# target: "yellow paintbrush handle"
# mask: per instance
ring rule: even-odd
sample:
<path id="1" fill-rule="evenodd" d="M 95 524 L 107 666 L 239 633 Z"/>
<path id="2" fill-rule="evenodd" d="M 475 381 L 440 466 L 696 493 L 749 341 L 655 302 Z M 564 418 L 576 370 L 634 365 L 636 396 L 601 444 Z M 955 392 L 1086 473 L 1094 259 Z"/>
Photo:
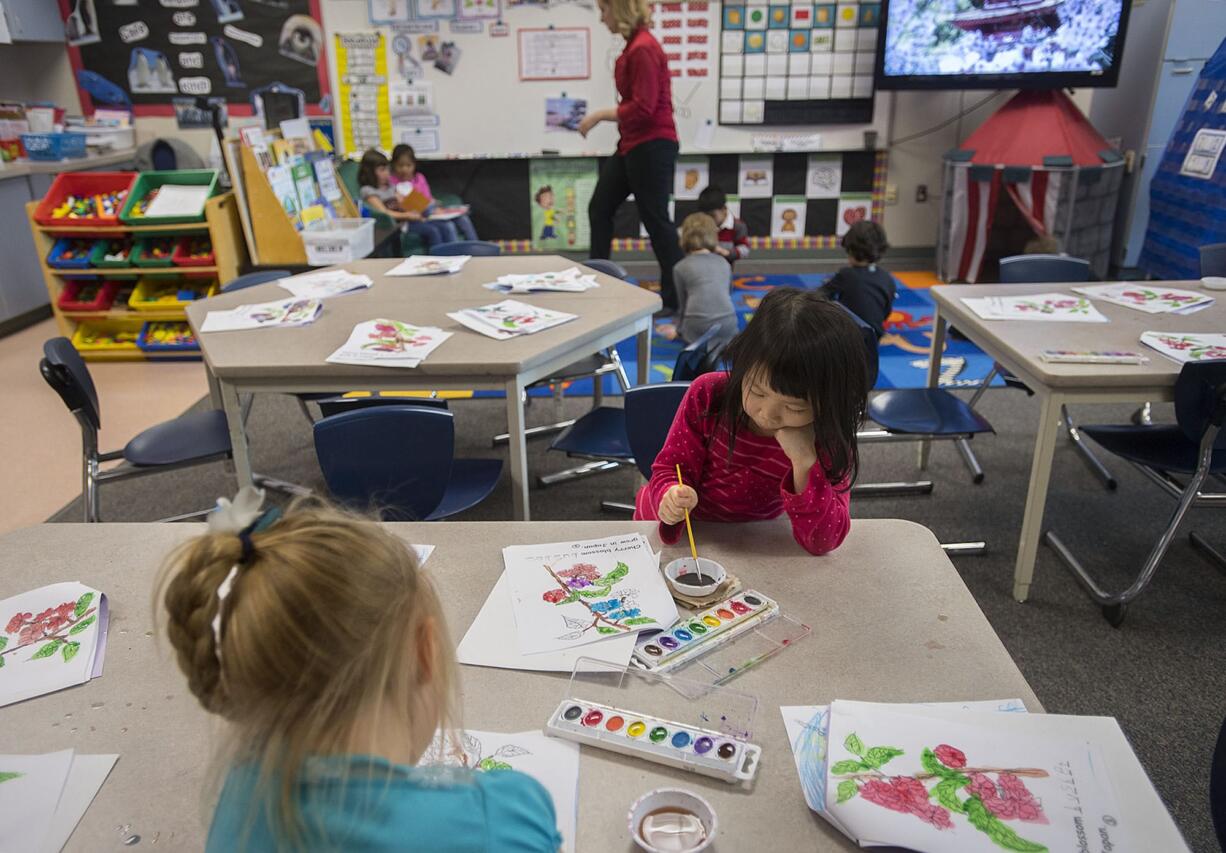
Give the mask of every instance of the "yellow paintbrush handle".
<path id="1" fill-rule="evenodd" d="M 692 555 L 695 562 L 695 572 L 698 572 L 698 560 L 693 532 L 688 509 L 684 509 L 686 528 Z M 676 464 L 676 469 L 678 485 L 684 485 L 682 479 L 680 464 Z"/>

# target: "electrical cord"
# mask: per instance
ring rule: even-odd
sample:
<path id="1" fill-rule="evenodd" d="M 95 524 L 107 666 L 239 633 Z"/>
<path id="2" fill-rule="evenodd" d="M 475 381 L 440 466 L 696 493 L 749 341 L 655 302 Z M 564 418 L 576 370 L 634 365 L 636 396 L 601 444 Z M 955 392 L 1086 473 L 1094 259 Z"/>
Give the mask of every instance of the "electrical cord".
<path id="1" fill-rule="evenodd" d="M 952 117 L 939 124 L 917 133 L 890 142 L 890 146 L 898 146 L 932 134 L 960 120 L 967 115 L 981 107 L 997 96 L 1004 93 L 998 91 L 990 94 L 977 102 L 970 107 L 962 110 Z"/>

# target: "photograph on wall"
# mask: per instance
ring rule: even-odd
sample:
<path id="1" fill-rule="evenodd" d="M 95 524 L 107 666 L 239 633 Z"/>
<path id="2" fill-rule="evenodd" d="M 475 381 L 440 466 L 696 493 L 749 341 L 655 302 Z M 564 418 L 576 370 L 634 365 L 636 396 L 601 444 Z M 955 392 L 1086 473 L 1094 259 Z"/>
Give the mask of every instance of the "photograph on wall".
<path id="1" fill-rule="evenodd" d="M 586 250 L 590 244 L 590 231 L 587 211 L 598 177 L 597 162 L 593 157 L 563 160 L 532 160 L 529 167 L 529 183 L 533 249 Z"/>
<path id="2" fill-rule="evenodd" d="M 546 98 L 545 105 L 545 131 L 550 133 L 559 132 L 578 132 L 579 126 L 586 114 L 588 104 L 586 99 L 568 98 L 564 96 L 557 98 Z"/>
<path id="3" fill-rule="evenodd" d="M 416 0 L 415 17 L 420 20 L 441 19 L 450 19 L 456 17 L 456 0 Z"/>
<path id="4" fill-rule="evenodd" d="M 700 193 L 709 183 L 709 160 L 705 157 L 682 157 L 677 160 L 675 166 L 673 195 L 676 199 L 693 201 L 698 199 Z"/>
<path id="5" fill-rule="evenodd" d="M 172 104 L 179 129 L 209 129 L 213 128 L 212 109 L 219 111 L 220 125 L 224 130 L 228 125 L 228 112 L 224 98 L 213 97 L 207 100 L 208 109 L 199 106 L 194 98 L 174 98 Z"/>
<path id="6" fill-rule="evenodd" d="M 100 42 L 99 25 L 95 5 L 95 0 L 74 0 L 73 7 L 65 22 L 65 34 L 66 40 L 70 46 L 81 46 Z"/>

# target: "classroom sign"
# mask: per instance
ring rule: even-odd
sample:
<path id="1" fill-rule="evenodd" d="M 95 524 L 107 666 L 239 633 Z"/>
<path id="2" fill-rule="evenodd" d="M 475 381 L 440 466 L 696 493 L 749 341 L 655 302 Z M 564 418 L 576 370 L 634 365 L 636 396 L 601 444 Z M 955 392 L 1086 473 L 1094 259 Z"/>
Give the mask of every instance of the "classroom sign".
<path id="1" fill-rule="evenodd" d="M 593 157 L 561 160 L 533 160 L 530 165 L 530 197 L 532 232 L 533 249 L 586 250 L 590 245 L 590 230 L 587 209 L 598 179 L 597 161 Z"/>
<path id="2" fill-rule="evenodd" d="M 382 32 L 337 33 L 335 38 L 338 81 L 338 103 L 344 152 L 359 152 L 376 146 L 389 151 L 393 146 L 391 114 L 388 92 L 387 57 L 386 41 Z"/>

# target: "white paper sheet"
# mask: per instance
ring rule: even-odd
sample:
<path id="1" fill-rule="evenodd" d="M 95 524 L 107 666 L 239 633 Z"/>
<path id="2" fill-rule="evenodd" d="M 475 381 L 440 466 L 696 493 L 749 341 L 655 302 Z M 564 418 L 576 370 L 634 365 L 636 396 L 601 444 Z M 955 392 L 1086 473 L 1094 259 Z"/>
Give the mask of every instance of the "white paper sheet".
<path id="1" fill-rule="evenodd" d="M 560 272 L 548 272 L 528 274 L 510 274 L 499 276 L 495 282 L 484 284 L 485 288 L 502 292 L 525 293 L 538 291 L 555 292 L 580 292 L 599 287 L 595 274 L 582 274 L 576 266 Z"/>
<path id="2" fill-rule="evenodd" d="M 0 601 L 0 625 L 4 630 L 0 637 L 0 706 L 6 705 L 87 682 L 96 673 L 101 673 L 101 659 L 105 649 L 107 614 L 105 595 L 77 582 L 63 582 L 50 585 Z"/>
<path id="3" fill-rule="evenodd" d="M 512 733 L 466 730 L 461 733 L 462 747 L 442 747 L 438 736 L 420 763 L 427 766 L 442 764 L 475 769 L 479 772 L 502 772 L 514 770 L 533 777 L 548 791 L 553 801 L 559 830 L 563 837 L 562 851 L 573 853 L 576 843 L 580 749 L 578 744 L 545 736 L 539 731 Z"/>
<path id="4" fill-rule="evenodd" d="M 277 327 L 296 327 L 306 325 L 314 321 L 322 310 L 322 302 L 318 299 L 290 299 L 239 306 L 233 309 L 208 312 L 201 327 L 202 333 Z"/>
<path id="5" fill-rule="evenodd" d="M 1191 313 L 1213 305 L 1215 299 L 1206 293 L 1151 285 L 1144 282 L 1097 285 L 1071 288 L 1077 293 L 1151 314 L 1170 313 L 1184 314 Z"/>
<path id="6" fill-rule="evenodd" d="M 164 184 L 159 188 L 156 196 L 145 211 L 145 217 L 186 216 L 196 216 L 200 215 L 209 196 L 209 186 L 199 186 Z"/>
<path id="7" fill-rule="evenodd" d="M 369 276 L 350 273 L 345 270 L 323 270 L 315 272 L 307 273 L 279 280 L 278 285 L 288 291 L 294 296 L 301 299 L 323 299 L 362 290 L 372 286 L 373 281 Z"/>
<path id="8" fill-rule="evenodd" d="M 461 664 L 530 671 L 573 672 L 575 663 L 582 656 L 623 666 L 628 664 L 634 647 L 636 634 L 615 636 L 571 650 L 548 651 L 535 654 L 522 654 L 515 640 L 517 633 L 515 616 L 512 606 L 510 585 L 505 571 L 500 576 L 470 627 L 457 647 L 457 659 Z"/>
<path id="9" fill-rule="evenodd" d="M 388 276 L 414 276 L 448 274 L 460 271 L 472 257 L 467 255 L 453 256 L 442 256 L 416 255 L 405 259 L 399 264 L 389 270 L 384 274 Z"/>
<path id="10" fill-rule="evenodd" d="M 1110 320 L 1100 313 L 1086 297 L 1054 293 L 1046 293 L 1026 296 L 967 298 L 961 299 L 976 315 L 985 320 L 1006 320 L 1096 323 L 1106 323 Z"/>
<path id="11" fill-rule="evenodd" d="M 417 366 L 453 334 L 434 327 L 419 327 L 397 321 L 385 319 L 376 319 L 357 324 L 345 344 L 326 358 L 329 363 L 411 368 Z"/>
<path id="12" fill-rule="evenodd" d="M 520 651 L 525 654 L 574 648 L 613 636 L 669 627 L 678 619 L 677 609 L 659 569 L 658 559 L 642 534 L 627 534 L 599 539 L 525 546 L 512 546 L 503 549 Z"/>
<path id="13" fill-rule="evenodd" d="M 73 761 L 73 750 L 69 749 L 40 755 L 0 755 L 0 845 L 4 851 L 42 851 L 51 824 L 62 795 Z"/>
<path id="14" fill-rule="evenodd" d="M 542 308 L 515 300 L 508 299 L 497 303 L 446 314 L 451 318 L 473 330 L 499 340 L 526 334 L 532 334 L 577 319 L 577 315 Z"/>
<path id="15" fill-rule="evenodd" d="M 68 776 L 55 811 L 43 840 L 42 849 L 50 853 L 58 853 L 65 845 L 116 763 L 119 755 L 90 755 L 74 754 Z"/>
<path id="16" fill-rule="evenodd" d="M 1169 358 L 1179 363 L 1195 362 L 1218 359 L 1226 359 L 1226 334 L 1217 333 L 1167 332 L 1145 331 L 1140 336 L 1141 342 Z"/>

